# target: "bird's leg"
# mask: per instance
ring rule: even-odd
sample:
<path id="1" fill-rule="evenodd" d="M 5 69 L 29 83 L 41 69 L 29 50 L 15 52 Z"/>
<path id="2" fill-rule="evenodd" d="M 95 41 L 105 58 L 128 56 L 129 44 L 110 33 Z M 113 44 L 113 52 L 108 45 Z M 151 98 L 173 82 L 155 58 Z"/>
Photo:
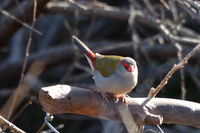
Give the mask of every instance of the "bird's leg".
<path id="1" fill-rule="evenodd" d="M 118 94 L 114 96 L 118 99 L 115 101 L 116 103 L 120 100 L 119 99 L 123 100 L 121 101 L 127 105 L 125 106 L 128 106 L 128 102 L 127 98 L 130 97 L 126 94 Z"/>

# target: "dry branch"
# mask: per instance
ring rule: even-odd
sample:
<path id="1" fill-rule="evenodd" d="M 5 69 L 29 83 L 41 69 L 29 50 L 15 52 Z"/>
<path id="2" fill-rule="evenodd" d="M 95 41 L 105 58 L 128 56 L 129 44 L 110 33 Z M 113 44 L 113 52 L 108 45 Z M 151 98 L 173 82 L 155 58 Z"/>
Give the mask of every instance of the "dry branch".
<path id="1" fill-rule="evenodd" d="M 6 44 L 10 39 L 15 32 L 22 26 L 19 22 L 12 20 L 10 17 L 6 16 L 2 16 L 0 19 L 0 24 L 3 26 L 0 26 L 0 48 L 1 48 L 6 45 Z M 29 22 L 31 21 L 33 17 L 33 13 L 34 1 L 24 1 L 20 4 L 20 8 L 17 7 L 13 9 L 10 13 L 11 14 L 17 18 L 17 19 L 25 22 Z M 44 9 L 44 7 L 49 0 L 37 0 L 38 5 L 37 8 L 37 15 L 38 17 L 41 12 L 42 14 L 42 10 Z"/>
<path id="2" fill-rule="evenodd" d="M 8 128 L 12 130 L 13 131 L 15 132 L 13 133 L 26 133 L 24 131 L 20 129 L 10 122 L 6 120 L 6 119 L 1 116 L 0 117 L 0 126 L 2 126 L 4 128 Z"/>
<path id="3" fill-rule="evenodd" d="M 25 78 L 25 71 L 27 68 L 27 64 L 29 57 L 30 45 L 31 47 L 32 41 L 32 37 L 36 21 L 37 5 L 37 0 L 34 0 L 33 15 L 33 19 L 30 32 L 29 35 L 29 37 L 28 42 L 26 46 L 25 55 L 24 59 L 21 73 L 20 80 L 16 89 L 15 93 L 9 98 L 4 106 L 1 111 L 6 112 L 5 114 L 4 112 L 4 116 L 6 119 L 10 119 L 10 118 L 17 107 L 22 100 L 24 100 L 24 99 L 27 95 L 28 94 L 24 93 L 24 96 L 20 95 L 16 92 L 24 92 L 24 91 L 26 87 L 24 87 L 25 85 L 24 80 L 28 79 L 27 78 L 26 76 Z M 34 69 L 38 69 L 38 66 L 42 68 L 42 65 L 34 65 L 37 66 L 37 68 L 34 67 Z M 27 87 L 27 89 L 28 90 L 30 90 L 29 87 Z M 43 72 L 41 71 L 41 69 L 39 73 Z M 36 64 L 40 64 L 42 63 L 38 63 Z M 36 73 L 37 77 L 39 74 L 37 75 Z M 26 91 L 28 92 L 30 91 L 28 91 Z"/>
<path id="4" fill-rule="evenodd" d="M 91 2 L 77 2 L 79 1 L 74 2 L 68 1 L 64 1 L 66 2 L 48 2 L 46 6 L 47 11 L 50 13 L 64 13 L 73 15 L 77 13 L 77 12 L 84 15 L 87 15 L 99 17 L 110 18 L 114 19 L 123 20 L 127 21 L 129 16 L 129 10 L 117 8 L 110 6 L 109 6 L 105 4 L 99 5 L 91 4 Z"/>
<path id="5" fill-rule="evenodd" d="M 22 25 L 30 30 L 32 30 L 31 26 L 19 19 L 14 16 L 7 11 L 2 9 L 0 9 L 0 12 L 8 17 L 12 19 L 20 24 L 22 24 Z M 42 35 L 42 33 L 36 29 L 34 28 L 33 27 L 33 31 L 38 34 L 41 35 Z"/>
<path id="6" fill-rule="evenodd" d="M 71 14 L 73 15 L 77 13 L 77 12 L 81 15 L 91 16 L 107 18 L 116 19 L 126 21 L 128 21 L 131 13 L 131 11 L 127 9 L 118 8 L 106 5 L 106 4 L 100 6 L 86 2 L 78 2 L 74 3 L 68 2 L 64 1 L 66 2 L 48 2 L 46 7 L 46 11 L 50 13 L 64 13 L 68 15 Z M 134 10 L 134 16 L 136 23 L 137 21 L 141 24 L 143 24 L 147 26 L 152 27 L 161 31 L 167 39 L 170 38 L 171 38 L 176 41 L 182 43 L 196 44 L 200 43 L 200 40 L 195 38 L 185 37 L 174 35 L 166 28 L 164 24 L 162 24 L 161 20 L 149 14 L 148 15 L 139 10 Z"/>
<path id="7" fill-rule="evenodd" d="M 40 90 L 39 94 L 39 98 L 44 111 L 51 113 L 51 114 L 68 113 L 78 114 L 101 118 L 113 120 L 117 120 L 121 121 L 121 117 L 119 114 L 118 107 L 122 105 L 121 103 L 114 103 L 112 99 L 109 98 L 110 103 L 106 103 L 102 98 L 100 94 L 96 92 L 86 89 L 64 85 L 57 85 L 55 86 L 45 87 Z M 153 98 L 148 104 L 144 105 L 146 98 L 128 98 L 130 111 L 135 121 L 139 124 L 158 124 L 167 123 L 180 124 L 187 125 L 195 127 L 200 128 L 200 104 L 192 102 L 181 100 L 172 99 L 164 98 Z"/>
<path id="8" fill-rule="evenodd" d="M 176 65 L 174 65 L 174 66 L 167 74 L 157 87 L 151 91 L 149 92 L 152 94 L 149 94 L 150 98 L 152 98 L 156 96 L 160 91 L 168 82 L 168 81 L 177 70 L 183 68 L 186 63 L 187 65 L 188 60 L 196 53 L 200 51 L 200 44 L 198 44 L 194 49 L 185 56 L 185 58 L 180 61 L 181 62 Z"/>
<path id="9" fill-rule="evenodd" d="M 25 98 L 26 98 L 29 93 L 30 90 L 32 86 L 37 80 L 38 77 L 42 72 L 44 68 L 45 64 L 45 62 L 39 61 L 35 61 L 31 66 L 29 70 L 22 80 L 21 81 L 18 87 L 13 94 L 9 98 L 4 105 L 0 110 L 0 114 L 5 118 L 9 120 L 13 112 L 24 99 Z"/>

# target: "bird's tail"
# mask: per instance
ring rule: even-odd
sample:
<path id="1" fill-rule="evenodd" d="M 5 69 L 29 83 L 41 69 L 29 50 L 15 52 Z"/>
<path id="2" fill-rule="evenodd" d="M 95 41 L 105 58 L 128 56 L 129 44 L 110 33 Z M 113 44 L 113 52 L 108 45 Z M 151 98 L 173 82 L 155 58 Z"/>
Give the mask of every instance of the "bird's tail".
<path id="1" fill-rule="evenodd" d="M 82 41 L 75 36 L 72 36 L 72 40 L 73 44 L 75 44 L 83 53 L 87 58 L 90 65 L 92 69 L 93 71 L 94 69 L 94 64 L 96 56 L 96 54 L 91 51 Z"/>

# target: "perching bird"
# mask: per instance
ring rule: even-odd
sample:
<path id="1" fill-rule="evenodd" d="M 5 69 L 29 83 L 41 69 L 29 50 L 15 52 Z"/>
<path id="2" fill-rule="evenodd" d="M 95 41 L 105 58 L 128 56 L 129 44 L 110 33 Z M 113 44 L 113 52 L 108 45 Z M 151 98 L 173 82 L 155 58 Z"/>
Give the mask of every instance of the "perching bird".
<path id="1" fill-rule="evenodd" d="M 77 38 L 78 37 L 73 36 L 72 39 L 73 43 L 80 49 L 87 58 L 91 68 L 92 69 L 93 77 L 96 87 L 104 94 L 104 93 L 113 94 L 117 99 L 121 98 L 123 102 L 127 103 L 128 105 L 128 101 L 126 99 L 126 94 L 133 90 L 137 83 L 138 79 L 138 69 L 135 60 L 129 57 L 125 57 L 113 55 L 103 55 L 96 53 L 96 54 L 91 51 L 84 43 Z M 105 95 L 102 95 L 106 99 Z"/>

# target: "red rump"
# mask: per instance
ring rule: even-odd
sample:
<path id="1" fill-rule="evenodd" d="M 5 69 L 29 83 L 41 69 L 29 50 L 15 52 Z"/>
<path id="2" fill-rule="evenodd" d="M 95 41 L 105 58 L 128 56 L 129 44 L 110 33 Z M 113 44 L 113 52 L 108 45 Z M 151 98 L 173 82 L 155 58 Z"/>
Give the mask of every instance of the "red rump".
<path id="1" fill-rule="evenodd" d="M 87 52 L 91 61 L 92 64 L 95 68 L 95 59 L 96 55 L 92 52 L 93 51 L 87 50 Z"/>

